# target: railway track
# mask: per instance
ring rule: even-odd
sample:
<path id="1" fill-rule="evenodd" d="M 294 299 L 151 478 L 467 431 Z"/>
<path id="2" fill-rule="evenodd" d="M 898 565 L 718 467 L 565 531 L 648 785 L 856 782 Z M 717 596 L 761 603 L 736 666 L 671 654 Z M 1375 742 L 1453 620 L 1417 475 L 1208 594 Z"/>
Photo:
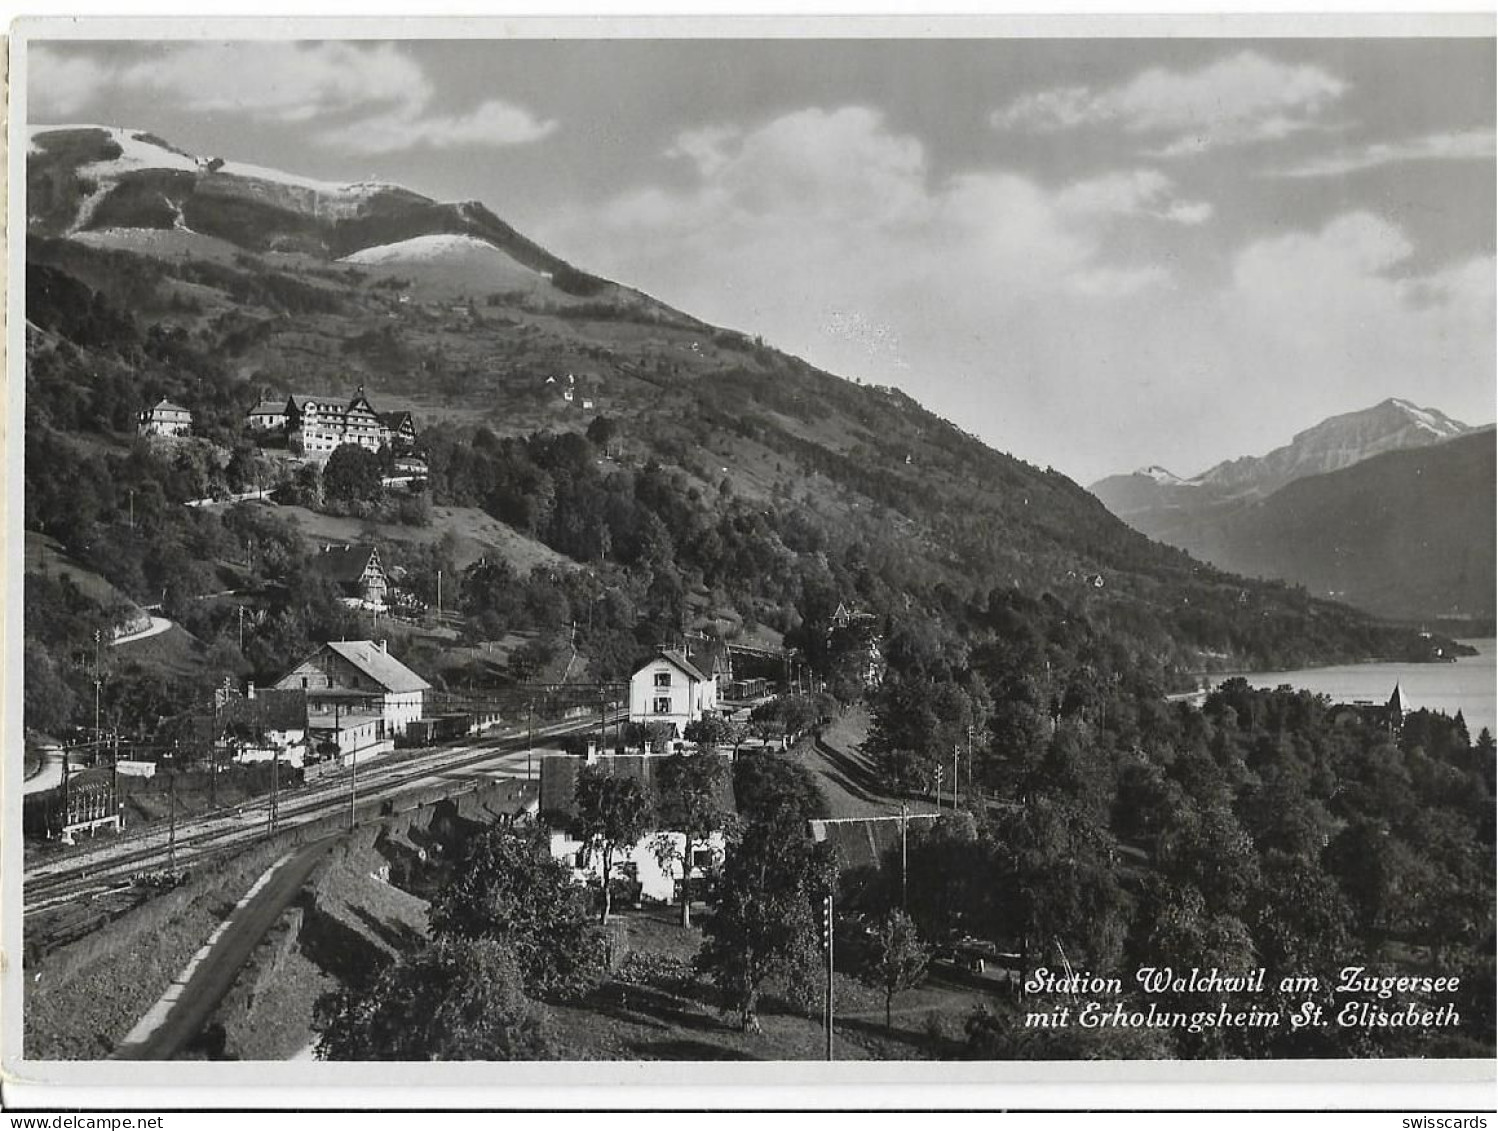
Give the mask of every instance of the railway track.
<path id="1" fill-rule="evenodd" d="M 23 896 L 26 919 L 66 905 L 125 890 L 137 872 L 166 870 L 173 854 L 177 871 L 195 867 L 269 834 L 269 797 L 232 810 L 221 810 L 179 823 L 173 850 L 158 823 L 34 865 L 25 875 Z M 397 761 L 386 759 L 357 769 L 354 793 L 357 820 L 406 792 L 451 782 L 454 794 L 475 784 L 471 775 L 487 766 L 513 778 L 523 776 L 518 766 L 493 765 L 525 751 L 531 742 L 523 731 L 488 740 L 409 755 Z M 348 811 L 351 773 L 343 772 L 279 794 L 276 829 L 279 833 Z M 537 741 L 594 728 L 597 718 L 550 724 L 530 732 Z"/>

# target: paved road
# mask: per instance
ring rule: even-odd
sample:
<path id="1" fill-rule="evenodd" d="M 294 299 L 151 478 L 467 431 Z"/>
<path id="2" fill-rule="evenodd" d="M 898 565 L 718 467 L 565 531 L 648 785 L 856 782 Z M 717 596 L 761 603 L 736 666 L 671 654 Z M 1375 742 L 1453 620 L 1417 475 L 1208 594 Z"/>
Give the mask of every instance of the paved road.
<path id="1" fill-rule="evenodd" d="M 173 626 L 173 622 L 166 618 L 150 614 L 150 626 L 137 632 L 121 636 L 110 641 L 111 647 L 138 642 L 162 634 Z"/>
<path id="2" fill-rule="evenodd" d="M 263 888 L 233 912 L 222 932 L 193 963 L 185 980 L 179 979 L 158 1004 L 114 1052 L 114 1059 L 149 1060 L 171 1060 L 196 1036 L 230 988 L 255 947 L 289 905 L 336 837 L 330 836 L 303 847 L 276 868 Z"/>
<path id="3" fill-rule="evenodd" d="M 63 756 L 61 752 L 48 750 L 44 754 L 44 760 L 37 773 L 24 779 L 23 794 L 27 795 L 55 788 L 61 785 L 63 776 Z"/>

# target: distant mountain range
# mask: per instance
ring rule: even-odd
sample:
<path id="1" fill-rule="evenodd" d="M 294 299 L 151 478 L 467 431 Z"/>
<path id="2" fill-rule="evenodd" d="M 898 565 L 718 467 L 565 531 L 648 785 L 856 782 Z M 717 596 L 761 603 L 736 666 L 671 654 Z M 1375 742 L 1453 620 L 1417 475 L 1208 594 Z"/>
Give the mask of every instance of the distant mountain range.
<path id="1" fill-rule="evenodd" d="M 1392 398 L 1366 409 L 1332 417 L 1296 435 L 1291 443 L 1260 457 L 1248 456 L 1221 463 L 1188 480 L 1157 466 L 1099 481 L 1090 488 L 1110 510 L 1139 531 L 1234 573 L 1287 580 L 1386 617 L 1413 619 L 1450 617 L 1488 620 L 1494 616 L 1495 554 L 1494 436 L 1492 428 L 1477 429 L 1406 400 Z"/>

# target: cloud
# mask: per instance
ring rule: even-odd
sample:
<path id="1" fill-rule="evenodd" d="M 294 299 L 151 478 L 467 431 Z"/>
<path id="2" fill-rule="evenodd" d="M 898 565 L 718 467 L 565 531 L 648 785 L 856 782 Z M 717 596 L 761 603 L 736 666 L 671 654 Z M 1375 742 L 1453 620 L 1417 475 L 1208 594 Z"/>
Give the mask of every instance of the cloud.
<path id="1" fill-rule="evenodd" d="M 239 41 L 174 47 L 153 58 L 123 68 L 116 79 L 121 87 L 177 98 L 197 111 L 236 113 L 255 120 L 300 122 L 377 106 L 419 107 L 428 101 L 433 90 L 420 65 L 393 44 L 372 44 Z"/>
<path id="2" fill-rule="evenodd" d="M 70 118 L 91 104 L 112 77 L 107 66 L 86 55 L 64 55 L 42 46 L 28 47 L 28 85 L 29 113 L 33 118 Z"/>
<path id="3" fill-rule="evenodd" d="M 1154 67 L 1119 85 L 1099 90 L 1086 86 L 1065 87 L 1026 95 L 990 116 L 995 129 L 1048 134 L 1087 127 L 1116 126 L 1131 134 L 1161 136 L 1166 141 L 1154 154 L 1175 157 L 1220 147 L 1281 138 L 1314 126 L 1319 115 L 1347 91 L 1347 83 L 1319 67 L 1283 63 L 1253 51 L 1244 51 L 1188 72 Z"/>
<path id="4" fill-rule="evenodd" d="M 1209 204 L 1177 200 L 1171 179 L 1153 170 L 1124 171 L 1052 189 L 1013 173 L 991 168 L 934 181 L 924 148 L 916 138 L 890 131 L 879 111 L 853 105 L 831 110 L 815 108 L 788 113 L 749 131 L 725 126 L 689 131 L 677 137 L 665 156 L 693 163 L 696 182 L 681 191 L 652 186 L 622 193 L 598 208 L 557 217 L 547 235 L 597 256 L 599 239 L 632 274 L 705 261 L 733 263 L 736 271 L 766 270 L 813 277 L 847 269 L 860 275 L 853 285 L 866 290 L 903 286 L 913 279 L 972 274 L 985 286 L 1024 285 L 1032 291 L 1095 296 L 1155 285 L 1167 277 L 1161 268 L 1104 262 L 1101 243 L 1112 226 L 1138 218 L 1198 224 L 1212 214 Z"/>
<path id="5" fill-rule="evenodd" d="M 677 136 L 668 153 L 687 168 L 593 204 L 558 208 L 535 234 L 551 249 L 713 322 L 744 329 L 833 372 L 897 385 L 1002 449 L 1090 480 L 1125 466 L 1168 457 L 1194 472 L 1239 451 L 1270 450 L 1298 426 L 1397 394 L 1458 407 L 1490 385 L 1493 360 L 1493 260 L 1481 257 L 1429 271 L 1413 269 L 1419 249 L 1410 233 L 1369 212 L 1350 212 L 1321 227 L 1246 241 L 1214 221 L 1213 201 L 1195 199 L 1160 169 L 1123 168 L 1052 185 L 995 165 L 941 176 L 926 149 L 867 106 L 798 111 L 750 128 L 724 126 Z"/>
<path id="6" fill-rule="evenodd" d="M 1389 143 L 1374 143 L 1359 149 L 1349 149 L 1328 156 L 1312 158 L 1299 164 L 1279 170 L 1272 175 L 1287 177 L 1313 177 L 1336 176 L 1396 163 L 1416 161 L 1491 160 L 1495 155 L 1495 137 L 1490 129 L 1435 134 Z"/>
<path id="7" fill-rule="evenodd" d="M 319 142 L 350 153 L 369 155 L 423 148 L 448 149 L 466 146 L 507 146 L 537 141 L 557 129 L 557 122 L 539 120 L 527 109 L 493 98 L 461 113 L 435 112 L 436 89 L 419 62 L 393 43 L 361 44 L 343 42 L 237 41 L 169 45 L 136 62 L 110 67 L 85 57 L 39 48 L 32 51 L 33 98 L 40 94 L 47 112 L 67 115 L 119 93 L 171 100 L 199 112 L 290 125 L 333 120 L 315 136 Z"/>
<path id="8" fill-rule="evenodd" d="M 1257 241 L 1241 249 L 1233 262 L 1231 283 L 1222 297 L 1223 324 L 1232 330 L 1224 346 L 1260 372 L 1277 373 L 1276 395 L 1355 406 L 1390 396 L 1422 395 L 1434 403 L 1453 403 L 1463 389 L 1490 387 L 1494 355 L 1495 268 L 1492 257 L 1475 256 L 1420 275 L 1409 270 L 1416 248 L 1404 230 L 1377 215 L 1361 211 L 1339 215 L 1318 231 L 1293 233 Z"/>
<path id="9" fill-rule="evenodd" d="M 375 155 L 421 148 L 448 149 L 466 146 L 505 146 L 529 143 L 546 137 L 558 127 L 555 121 L 540 121 L 525 109 L 498 100 L 487 100 L 467 114 L 452 116 L 422 116 L 413 112 L 395 113 L 361 120 L 321 133 L 320 140 L 344 151 L 358 154 Z"/>
<path id="10" fill-rule="evenodd" d="M 1094 179 L 1077 182 L 1062 190 L 1057 197 L 1057 205 L 1062 211 L 1079 216 L 1147 216 L 1174 223 L 1193 225 L 1204 223 L 1214 214 L 1211 203 L 1177 199 L 1174 195 L 1174 183 L 1168 176 L 1154 169 L 1137 169 L 1112 173 Z"/>

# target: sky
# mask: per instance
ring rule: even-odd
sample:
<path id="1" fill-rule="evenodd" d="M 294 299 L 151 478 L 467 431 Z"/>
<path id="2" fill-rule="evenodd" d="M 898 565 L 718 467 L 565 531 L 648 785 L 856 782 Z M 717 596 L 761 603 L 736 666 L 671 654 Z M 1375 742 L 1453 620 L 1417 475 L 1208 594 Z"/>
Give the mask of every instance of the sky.
<path id="1" fill-rule="evenodd" d="M 32 40 L 27 51 L 30 123 L 94 122 L 146 129 L 185 149 L 330 180 L 387 179 L 440 199 L 476 200 L 574 265 L 639 288 L 693 315 L 750 333 L 846 378 L 897 386 L 990 445 L 1083 482 L 1153 464 L 1190 476 L 1226 459 L 1269 451 L 1324 418 L 1398 396 L 1477 425 L 1495 420 L 1495 52 L 1492 38 L 955 38 L 114 41 Z"/>

